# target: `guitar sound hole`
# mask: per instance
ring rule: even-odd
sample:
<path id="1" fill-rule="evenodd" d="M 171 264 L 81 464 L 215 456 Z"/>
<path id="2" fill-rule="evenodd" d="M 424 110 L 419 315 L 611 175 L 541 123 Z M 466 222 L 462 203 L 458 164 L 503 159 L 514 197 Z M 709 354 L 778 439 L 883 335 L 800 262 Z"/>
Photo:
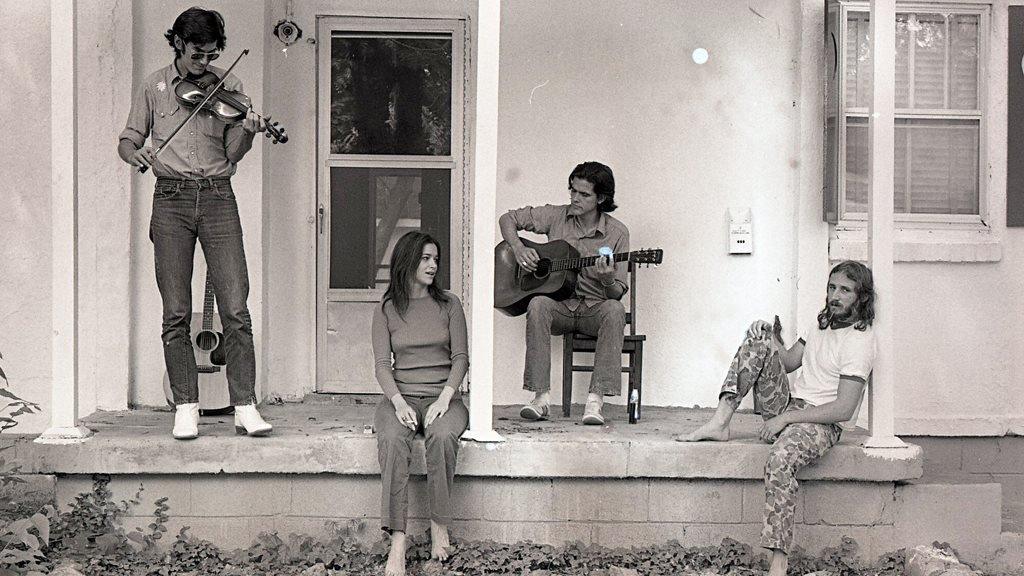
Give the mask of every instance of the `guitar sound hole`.
<path id="1" fill-rule="evenodd" d="M 536 278 L 541 279 L 546 278 L 550 273 L 551 261 L 547 259 L 542 259 L 538 262 L 537 269 L 532 273 Z"/>
<path id="2" fill-rule="evenodd" d="M 219 339 L 215 333 L 208 331 L 202 331 L 196 337 L 196 346 L 201 350 L 208 352 L 213 350 L 219 345 Z"/>

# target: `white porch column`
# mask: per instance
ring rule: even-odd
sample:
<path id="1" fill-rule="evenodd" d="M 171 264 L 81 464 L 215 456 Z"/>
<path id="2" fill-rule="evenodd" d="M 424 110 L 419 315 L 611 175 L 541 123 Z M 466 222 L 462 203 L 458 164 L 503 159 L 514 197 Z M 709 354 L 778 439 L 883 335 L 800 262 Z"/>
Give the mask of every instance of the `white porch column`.
<path id="1" fill-rule="evenodd" d="M 485 442 L 495 442 L 504 440 L 493 429 L 493 314 L 493 295 L 495 228 L 494 220 L 497 173 L 497 127 L 499 84 L 499 64 L 500 0 L 480 0 L 478 6 L 477 35 L 475 131 L 472 246 L 472 307 L 470 421 L 468 430 L 462 438 Z"/>
<path id="2" fill-rule="evenodd" d="M 865 443 L 865 448 L 894 448 L 907 446 L 894 433 L 894 313 L 893 243 L 894 231 L 894 155 L 895 33 L 896 23 L 895 0 L 872 0 L 870 4 L 870 28 L 873 86 L 869 111 L 869 184 L 867 233 L 869 264 L 873 272 L 876 298 L 874 330 L 878 347 L 869 390 L 869 426 L 870 436 Z"/>
<path id="3" fill-rule="evenodd" d="M 78 339 L 77 170 L 75 15 L 77 0 L 51 0 L 51 112 L 52 280 L 52 394 L 50 427 L 35 441 L 45 443 L 77 442 L 87 438 L 92 432 L 78 424 Z"/>

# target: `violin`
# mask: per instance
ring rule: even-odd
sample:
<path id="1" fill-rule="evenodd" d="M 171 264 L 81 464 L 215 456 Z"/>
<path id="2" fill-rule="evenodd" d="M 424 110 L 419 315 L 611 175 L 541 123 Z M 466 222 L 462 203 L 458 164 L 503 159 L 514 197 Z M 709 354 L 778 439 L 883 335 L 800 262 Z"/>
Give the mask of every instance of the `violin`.
<path id="1" fill-rule="evenodd" d="M 184 126 L 202 110 L 208 110 L 228 124 L 243 121 L 252 107 L 250 98 L 238 91 L 223 90 L 224 80 L 243 57 L 250 52 L 245 48 L 225 72 L 223 78 L 210 71 L 197 79 L 183 79 L 175 88 L 175 95 L 180 104 L 192 110 L 161 144 L 153 154 L 154 159 L 161 153 Z M 268 122 L 266 118 L 256 114 L 274 143 L 285 143 L 289 138 L 278 122 Z M 149 167 L 144 165 L 138 168 L 140 173 L 145 173 Z"/>
<path id="2" fill-rule="evenodd" d="M 240 122 L 246 118 L 248 111 L 252 109 L 251 99 L 242 92 L 227 90 L 221 87 L 209 98 L 211 89 L 219 84 L 221 79 L 213 72 L 208 70 L 201 77 L 181 80 L 175 87 L 175 95 L 178 103 L 187 108 L 193 108 L 201 104 L 203 109 L 212 113 L 225 123 L 232 124 Z M 288 136 L 278 122 L 270 122 L 259 114 L 255 113 L 274 143 L 284 143 L 288 142 Z"/>

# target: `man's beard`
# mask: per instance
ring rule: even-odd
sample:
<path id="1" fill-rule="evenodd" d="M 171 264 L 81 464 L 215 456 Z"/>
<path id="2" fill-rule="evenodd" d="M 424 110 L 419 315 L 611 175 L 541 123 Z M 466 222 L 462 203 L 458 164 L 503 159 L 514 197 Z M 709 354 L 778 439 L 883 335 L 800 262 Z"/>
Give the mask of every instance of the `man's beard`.
<path id="1" fill-rule="evenodd" d="M 854 307 L 852 304 L 848 307 L 843 307 L 837 302 L 827 304 L 827 314 L 826 314 L 829 324 L 836 322 L 849 323 L 854 314 Z"/>

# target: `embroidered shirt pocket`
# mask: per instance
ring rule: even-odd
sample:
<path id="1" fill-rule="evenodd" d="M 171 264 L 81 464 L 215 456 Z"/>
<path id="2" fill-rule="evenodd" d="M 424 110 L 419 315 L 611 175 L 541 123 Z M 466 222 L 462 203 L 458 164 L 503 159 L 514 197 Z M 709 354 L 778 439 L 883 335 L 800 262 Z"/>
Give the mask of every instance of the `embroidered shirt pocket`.
<path id="1" fill-rule="evenodd" d="M 185 116 L 181 112 L 181 106 L 175 101 L 167 103 L 162 103 L 153 111 L 153 129 L 152 136 L 154 144 L 158 146 L 164 143 Z"/>

